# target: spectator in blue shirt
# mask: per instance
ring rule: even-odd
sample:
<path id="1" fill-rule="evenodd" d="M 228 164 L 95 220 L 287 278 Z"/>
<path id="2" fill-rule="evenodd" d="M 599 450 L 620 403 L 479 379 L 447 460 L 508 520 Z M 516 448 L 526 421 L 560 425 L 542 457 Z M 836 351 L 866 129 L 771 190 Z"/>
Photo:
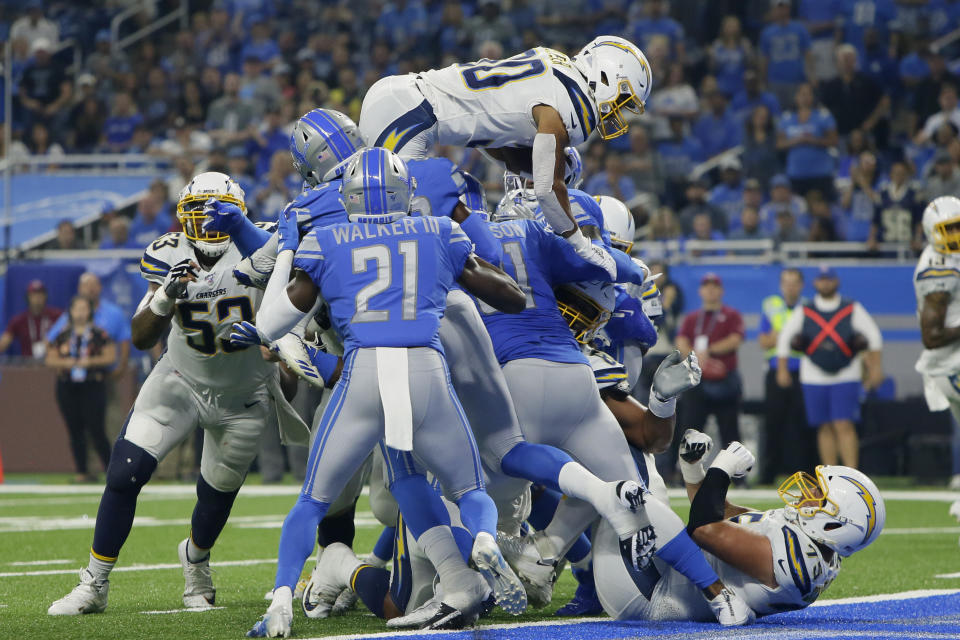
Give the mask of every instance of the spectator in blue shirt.
<path id="1" fill-rule="evenodd" d="M 721 241 L 725 239 L 722 233 L 712 228 L 711 217 L 709 213 L 701 212 L 694 216 L 692 223 L 692 233 L 685 237 L 684 240 L 691 241 Z M 711 249 L 697 249 L 690 251 L 691 255 L 700 257 L 713 256 L 722 256 L 725 252 L 721 250 Z"/>
<path id="2" fill-rule="evenodd" d="M 243 148 L 235 147 L 229 150 L 227 154 L 227 173 L 243 190 L 245 194 L 252 194 L 256 184 L 256 180 L 250 172 L 250 161 L 247 153 Z M 255 175 L 264 175 L 266 171 L 259 173 Z"/>
<path id="3" fill-rule="evenodd" d="M 744 74 L 754 55 L 749 41 L 741 34 L 741 25 L 739 19 L 733 15 L 729 15 L 723 18 L 720 36 L 709 49 L 710 69 L 716 78 L 718 87 L 727 97 L 733 97 L 744 89 Z"/>
<path id="4" fill-rule="evenodd" d="M 271 157 L 278 151 L 288 149 L 290 136 L 284 125 L 279 107 L 275 107 L 267 111 L 264 121 L 253 133 L 252 144 L 256 160 L 255 175 L 263 175 L 269 170 Z"/>
<path id="5" fill-rule="evenodd" d="M 108 234 L 104 236 L 99 245 L 99 249 L 132 249 L 130 248 L 144 249 L 145 245 L 143 246 L 139 245 L 130 238 L 130 220 L 124 216 L 120 215 L 114 215 L 110 220 L 108 224 Z"/>
<path id="6" fill-rule="evenodd" d="M 769 183 L 771 178 L 775 175 L 782 172 L 782 165 L 780 155 L 777 149 L 777 139 L 774 122 L 770 112 L 766 106 L 761 104 L 755 107 L 749 119 L 744 128 L 743 149 L 741 160 L 747 175 L 756 178 L 766 187 Z"/>
<path id="7" fill-rule="evenodd" d="M 636 187 L 631 179 L 626 175 L 622 157 L 616 153 L 608 153 L 605 160 L 604 171 L 599 172 L 586 182 L 583 190 L 594 196 L 608 195 L 627 203 L 637 195 Z"/>
<path id="8" fill-rule="evenodd" d="M 656 146 L 660 155 L 666 181 L 666 194 L 668 202 L 675 207 L 680 203 L 682 194 L 689 176 L 694 166 L 704 159 L 703 149 L 696 137 L 684 135 L 684 129 L 685 119 L 679 116 L 670 116 L 669 121 L 671 137 L 662 141 Z"/>
<path id="9" fill-rule="evenodd" d="M 768 233 L 773 234 L 777 226 L 777 216 L 779 212 L 785 210 L 790 212 L 798 227 L 807 228 L 809 221 L 806 204 L 804 199 L 794 194 L 791 188 L 791 182 L 786 175 L 781 174 L 773 177 L 770 183 L 770 201 L 762 205 L 759 210 L 760 222 L 761 227 Z"/>
<path id="10" fill-rule="evenodd" d="M 742 129 L 728 112 L 726 96 L 719 89 L 715 89 L 705 96 L 709 110 L 698 119 L 693 126 L 692 133 L 699 141 L 705 155 L 709 158 L 721 153 L 739 144 L 742 138 Z"/>
<path id="11" fill-rule="evenodd" d="M 778 123 L 778 149 L 787 152 L 786 174 L 790 178 L 794 191 L 804 196 L 810 189 L 817 189 L 832 201 L 836 197 L 833 182 L 837 137 L 836 123 L 828 110 L 816 105 L 812 87 L 808 84 L 800 84 L 795 95 L 797 110 L 783 114 Z"/>
<path id="12" fill-rule="evenodd" d="M 240 60 L 254 59 L 258 60 L 268 65 L 271 65 L 280 59 L 281 52 L 275 40 L 270 37 L 270 27 L 268 23 L 260 21 L 252 25 L 250 29 L 250 38 L 244 46 L 242 50 Z"/>
<path id="13" fill-rule="evenodd" d="M 810 52 L 811 40 L 809 32 L 801 23 L 790 20 L 790 0 L 773 0 L 771 14 L 774 21 L 761 31 L 759 46 L 761 54 L 761 70 L 769 88 L 777 97 L 781 105 L 791 105 L 797 85 L 813 78 L 812 67 L 813 60 Z"/>
<path id="14" fill-rule="evenodd" d="M 683 27 L 676 21 L 669 17 L 667 10 L 667 3 L 663 0 L 647 0 L 643 6 L 643 13 L 628 24 L 624 36 L 643 50 L 648 48 L 650 38 L 657 35 L 662 35 L 668 38 L 670 45 L 670 52 L 674 61 L 683 63 L 685 54 L 684 35 Z"/>
<path id="15" fill-rule="evenodd" d="M 130 228 L 130 238 L 139 246 L 144 248 L 160 236 L 168 232 L 172 225 L 172 218 L 161 214 L 161 204 L 153 194 L 148 194 L 140 200 L 137 210 Z"/>
<path id="16" fill-rule="evenodd" d="M 897 8 L 893 0 L 841 0 L 842 10 L 841 16 L 843 41 L 856 47 L 861 57 L 865 54 L 864 36 L 867 30 L 876 30 L 881 45 L 896 49 L 896 43 L 891 41 L 891 35 L 897 15 Z"/>
<path id="17" fill-rule="evenodd" d="M 118 360 L 111 377 L 120 378 L 126 371 L 129 363 L 131 344 L 130 318 L 119 306 L 102 297 L 102 285 L 99 277 L 91 272 L 85 272 L 79 277 L 77 295 L 84 297 L 89 301 L 93 311 L 93 324 L 103 330 L 118 346 Z M 60 316 L 47 333 L 47 342 L 53 342 L 60 333 L 66 328 L 69 314 L 64 313 Z"/>
<path id="18" fill-rule="evenodd" d="M 396 0 L 384 6 L 374 28 L 376 36 L 384 40 L 390 45 L 392 50 L 402 52 L 417 48 L 421 39 L 426 33 L 428 26 L 427 14 L 419 0 Z"/>
<path id="19" fill-rule="evenodd" d="M 729 108 L 731 115 L 740 123 L 745 124 L 757 106 L 765 106 L 771 116 L 776 117 L 780 115 L 780 104 L 776 96 L 771 92 L 762 90 L 759 76 L 754 69 L 746 69 L 743 78 L 744 88 L 735 95 L 731 101 Z"/>
<path id="20" fill-rule="evenodd" d="M 738 226 L 740 218 L 740 213 L 744 206 L 743 197 L 743 185 L 740 161 L 735 157 L 725 157 L 719 164 L 722 181 L 711 189 L 708 198 L 709 203 L 721 209 L 726 216 L 728 229 L 732 229 Z"/>
<path id="21" fill-rule="evenodd" d="M 105 120 L 104 127 L 105 145 L 107 151 L 117 153 L 125 151 L 132 141 L 134 130 L 143 122 L 143 118 L 137 111 L 133 100 L 130 94 L 126 92 L 121 92 L 116 95 L 113 109 L 110 116 Z"/>
<path id="22" fill-rule="evenodd" d="M 860 154 L 857 164 L 851 168 L 850 177 L 850 184 L 844 189 L 841 200 L 841 207 L 846 213 L 846 241 L 866 242 L 870 235 L 871 227 L 874 221 L 875 211 L 881 200 L 879 189 L 880 177 L 876 158 L 873 153 L 866 151 Z"/>
<path id="23" fill-rule="evenodd" d="M 711 232 L 725 232 L 728 227 L 728 221 L 724 212 L 718 207 L 709 202 L 707 198 L 709 182 L 705 176 L 690 181 L 686 188 L 685 193 L 687 203 L 680 211 L 678 217 L 683 233 L 688 236 L 695 235 L 694 220 L 701 214 L 709 215 Z"/>

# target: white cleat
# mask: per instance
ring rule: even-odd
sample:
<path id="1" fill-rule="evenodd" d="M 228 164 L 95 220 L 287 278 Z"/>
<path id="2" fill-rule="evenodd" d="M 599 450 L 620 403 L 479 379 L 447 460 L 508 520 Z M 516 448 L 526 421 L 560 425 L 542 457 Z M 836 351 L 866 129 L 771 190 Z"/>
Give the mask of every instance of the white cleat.
<path id="1" fill-rule="evenodd" d="M 178 546 L 177 551 L 183 570 L 185 585 L 182 599 L 185 607 L 192 609 L 207 609 L 212 608 L 215 602 L 215 589 L 213 584 L 209 562 L 209 556 L 202 561 L 197 563 L 190 562 L 187 555 L 188 539 L 184 539 Z"/>
<path id="2" fill-rule="evenodd" d="M 474 542 L 471 557 L 478 570 L 486 579 L 493 591 L 497 605 L 507 612 L 516 615 L 523 613 L 527 606 L 527 597 L 524 586 L 513 570 L 504 558 L 494 538 L 489 533 L 481 532 L 477 536 Z"/>
<path id="3" fill-rule="evenodd" d="M 724 587 L 720 593 L 712 599 L 708 601 L 719 623 L 723 626 L 740 626 L 752 623 L 756 617 L 753 611 L 731 588 Z"/>
<path id="4" fill-rule="evenodd" d="M 79 584 L 67 595 L 51 604 L 47 611 L 48 615 L 76 615 L 92 613 L 102 613 L 107 605 L 109 581 L 105 581 L 98 585 L 89 569 L 84 568 L 79 573 Z"/>
<path id="5" fill-rule="evenodd" d="M 340 581 L 338 567 L 342 560 L 355 557 L 352 550 L 342 543 L 333 543 L 325 548 L 304 589 L 301 601 L 304 613 L 309 618 L 326 618 L 331 615 L 340 595 L 349 586 Z M 346 610 L 341 610 L 337 615 L 341 614 Z"/>
<path id="6" fill-rule="evenodd" d="M 498 542 L 501 549 L 510 566 L 514 568 L 522 583 L 526 592 L 529 605 L 534 608 L 542 608 L 551 603 L 556 576 L 557 561 L 553 558 L 544 559 L 536 543 L 539 532 L 528 536 L 505 536 L 498 533 Z"/>
<path id="7" fill-rule="evenodd" d="M 293 615 L 292 600 L 292 590 L 288 587 L 281 587 L 274 590 L 274 597 L 265 614 L 245 636 L 250 637 L 280 637 L 285 638 L 290 636 Z"/>

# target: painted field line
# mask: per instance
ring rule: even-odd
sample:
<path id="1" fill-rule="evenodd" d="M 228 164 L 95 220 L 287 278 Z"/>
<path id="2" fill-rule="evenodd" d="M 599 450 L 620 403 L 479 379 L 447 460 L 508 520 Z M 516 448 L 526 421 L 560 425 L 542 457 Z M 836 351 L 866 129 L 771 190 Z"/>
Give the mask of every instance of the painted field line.
<path id="1" fill-rule="evenodd" d="M 115 567 L 111 572 L 131 572 L 182 569 L 182 565 L 178 563 L 165 563 L 161 564 L 138 564 Z M 55 570 L 40 570 L 16 572 L 0 572 L 0 578 L 54 575 L 68 575 L 77 573 L 79 569 L 57 569 Z M 211 562 L 211 567 L 215 569 L 219 567 L 253 566 L 267 564 L 274 564 L 278 561 L 273 557 L 272 559 L 258 559 L 227 561 Z M 79 565 L 83 561 L 78 561 Z"/>
<path id="2" fill-rule="evenodd" d="M 196 607 L 176 609 L 166 610 L 162 610 L 142 611 L 141 614 L 156 615 L 186 613 L 201 613 L 214 610 L 226 609 L 226 606 L 214 606 L 212 607 Z"/>
<path id="3" fill-rule="evenodd" d="M 62 564 L 69 564 L 75 562 L 75 560 L 69 559 L 54 559 L 50 560 L 20 561 L 5 563 L 10 566 L 44 566 Z"/>

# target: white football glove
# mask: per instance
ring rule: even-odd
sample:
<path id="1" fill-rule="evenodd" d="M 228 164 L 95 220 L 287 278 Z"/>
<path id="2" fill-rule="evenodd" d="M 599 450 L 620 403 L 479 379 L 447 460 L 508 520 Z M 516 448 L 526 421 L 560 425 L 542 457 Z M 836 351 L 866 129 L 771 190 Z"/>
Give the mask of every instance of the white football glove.
<path id="1" fill-rule="evenodd" d="M 732 441 L 725 449 L 718 453 L 710 468 L 717 468 L 723 470 L 731 479 L 744 477 L 753 467 L 755 463 L 755 456 L 743 445 L 736 441 Z"/>
<path id="2" fill-rule="evenodd" d="M 701 483 L 706 475 L 703 465 L 704 457 L 712 450 L 713 444 L 712 438 L 705 433 L 694 429 L 687 429 L 681 438 L 679 450 L 679 466 L 685 483 L 695 485 Z"/>

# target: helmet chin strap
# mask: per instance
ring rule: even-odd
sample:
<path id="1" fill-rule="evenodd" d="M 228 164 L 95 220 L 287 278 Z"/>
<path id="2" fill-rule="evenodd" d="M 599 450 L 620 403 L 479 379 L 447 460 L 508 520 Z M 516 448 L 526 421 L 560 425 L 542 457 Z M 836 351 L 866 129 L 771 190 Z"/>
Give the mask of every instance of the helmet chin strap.
<path id="1" fill-rule="evenodd" d="M 189 241 L 195 249 L 205 257 L 215 259 L 221 257 L 228 249 L 230 244 L 229 241 L 225 242 L 212 243 L 201 241 Z"/>

